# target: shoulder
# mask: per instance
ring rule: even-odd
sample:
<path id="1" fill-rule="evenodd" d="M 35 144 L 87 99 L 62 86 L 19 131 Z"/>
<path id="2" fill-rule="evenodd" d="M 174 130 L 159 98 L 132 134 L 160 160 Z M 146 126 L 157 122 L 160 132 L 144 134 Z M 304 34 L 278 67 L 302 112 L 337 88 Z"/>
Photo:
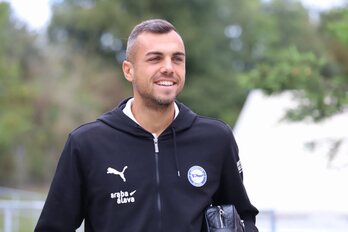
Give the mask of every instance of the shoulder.
<path id="1" fill-rule="evenodd" d="M 98 120 L 96 120 L 94 121 L 82 124 L 70 132 L 70 136 L 75 138 L 79 137 L 83 137 L 88 136 L 92 134 L 97 134 L 104 130 L 105 130 L 106 127 L 104 123 L 102 123 Z"/>
<path id="2" fill-rule="evenodd" d="M 194 124 L 193 127 L 197 129 L 203 133 L 217 139 L 230 141 L 231 139 L 234 140 L 232 129 L 229 125 L 221 120 L 214 118 L 198 115 Z"/>
<path id="3" fill-rule="evenodd" d="M 198 135 L 206 137 L 207 136 L 213 140 L 218 139 L 224 138 L 228 141 L 229 140 L 234 139 L 231 127 L 223 121 L 216 118 L 209 117 L 198 114 L 194 112 L 188 107 L 181 102 L 177 102 L 179 107 L 180 111 L 179 115 L 174 124 L 175 128 L 180 129 L 178 128 L 185 129 L 190 129 L 190 135 Z"/>
<path id="4" fill-rule="evenodd" d="M 199 126 L 201 126 L 208 129 L 220 131 L 221 133 L 225 133 L 230 134 L 232 131 L 231 127 L 226 123 L 223 121 L 218 119 L 205 116 L 198 115 L 195 123 Z"/>

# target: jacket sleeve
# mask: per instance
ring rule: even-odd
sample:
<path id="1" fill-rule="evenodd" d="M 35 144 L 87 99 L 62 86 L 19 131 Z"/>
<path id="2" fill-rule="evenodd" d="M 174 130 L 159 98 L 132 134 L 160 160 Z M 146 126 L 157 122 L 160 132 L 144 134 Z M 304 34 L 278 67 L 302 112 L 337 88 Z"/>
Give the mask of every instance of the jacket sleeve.
<path id="1" fill-rule="evenodd" d="M 258 230 L 255 224 L 256 222 L 256 216 L 258 212 L 257 208 L 252 205 L 249 199 L 247 192 L 243 183 L 243 172 L 241 163 L 239 158 L 239 154 L 238 147 L 232 132 L 232 130 L 228 125 L 228 129 L 226 139 L 229 139 L 225 142 L 228 144 L 225 151 L 225 159 L 223 163 L 223 170 L 222 168 L 220 187 L 215 195 L 213 200 L 213 204 L 234 204 L 241 218 L 244 222 L 246 230 L 246 232 L 257 232 Z"/>
<path id="2" fill-rule="evenodd" d="M 35 229 L 34 232 L 45 232 L 49 231 L 60 232 L 66 232 L 75 231 L 81 224 L 84 218 L 83 211 L 83 203 L 81 195 L 83 192 L 83 183 L 82 172 L 78 157 L 79 155 L 79 151 L 78 146 L 74 142 L 71 135 L 68 140 L 61 155 L 49 192 L 42 211 Z"/>

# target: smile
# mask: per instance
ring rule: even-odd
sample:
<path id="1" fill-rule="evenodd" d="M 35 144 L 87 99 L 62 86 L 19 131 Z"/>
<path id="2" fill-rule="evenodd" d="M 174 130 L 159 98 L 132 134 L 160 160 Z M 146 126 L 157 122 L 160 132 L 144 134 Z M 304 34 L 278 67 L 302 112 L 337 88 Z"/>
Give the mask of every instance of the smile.
<path id="1" fill-rule="evenodd" d="M 171 81 L 160 81 L 155 83 L 158 85 L 163 86 L 173 86 L 175 83 Z"/>

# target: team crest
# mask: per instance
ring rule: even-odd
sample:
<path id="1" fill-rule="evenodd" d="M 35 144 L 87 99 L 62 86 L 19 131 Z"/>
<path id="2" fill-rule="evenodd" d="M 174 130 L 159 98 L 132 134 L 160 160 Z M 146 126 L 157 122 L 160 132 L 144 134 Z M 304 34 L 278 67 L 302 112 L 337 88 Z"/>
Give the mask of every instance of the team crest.
<path id="1" fill-rule="evenodd" d="M 189 181 L 193 186 L 197 187 L 201 187 L 206 183 L 207 179 L 207 174 L 205 170 L 202 167 L 198 166 L 192 166 L 189 170 L 187 176 Z"/>

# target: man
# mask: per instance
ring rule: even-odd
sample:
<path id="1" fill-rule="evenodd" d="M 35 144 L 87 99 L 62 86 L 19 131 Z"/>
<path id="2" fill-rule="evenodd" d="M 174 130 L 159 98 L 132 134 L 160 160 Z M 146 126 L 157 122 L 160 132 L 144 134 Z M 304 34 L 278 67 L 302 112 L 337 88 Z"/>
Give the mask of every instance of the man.
<path id="1" fill-rule="evenodd" d="M 185 48 L 182 38 L 169 22 L 155 19 L 142 22 L 134 28 L 128 39 L 126 59 L 122 66 L 125 77 L 133 85 L 133 97 L 125 100 L 115 109 L 103 115 L 95 121 L 82 126 L 71 133 L 63 151 L 45 204 L 35 231 L 55 231 L 64 232 L 75 231 L 85 219 L 85 230 L 97 232 L 201 232 L 204 209 L 211 204 L 234 204 L 245 224 L 247 232 L 256 231 L 255 220 L 258 210 L 250 203 L 242 181 L 242 172 L 239 162 L 238 149 L 230 128 L 224 122 L 199 116 L 175 99 L 182 90 L 185 82 Z"/>

